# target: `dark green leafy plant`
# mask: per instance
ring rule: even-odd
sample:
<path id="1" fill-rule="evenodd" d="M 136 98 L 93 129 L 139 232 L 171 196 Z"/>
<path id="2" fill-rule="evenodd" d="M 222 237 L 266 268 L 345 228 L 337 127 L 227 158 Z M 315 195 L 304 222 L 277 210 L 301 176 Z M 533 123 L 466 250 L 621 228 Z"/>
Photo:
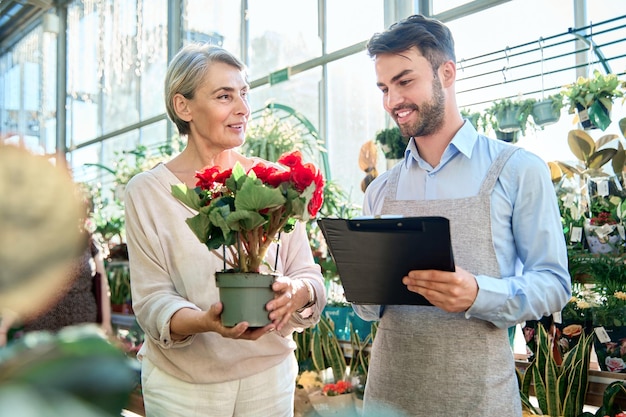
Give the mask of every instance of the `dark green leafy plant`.
<path id="1" fill-rule="evenodd" d="M 408 143 L 409 138 L 406 138 L 402 136 L 398 127 L 392 127 L 394 128 L 389 128 L 378 131 L 375 138 L 375 141 L 380 144 L 384 154 L 387 159 L 400 159 L 404 156 L 404 152 Z"/>
<path id="2" fill-rule="evenodd" d="M 14 341 L 5 348 L 0 350 L 0 415 L 65 417 L 70 416 L 93 417 L 120 417 L 123 408 L 128 405 L 131 392 L 139 385 L 139 371 L 137 363 L 125 356 L 124 352 L 107 341 L 95 325 L 84 325 L 64 328 L 57 334 L 46 332 L 35 332 L 27 334 L 22 338 Z"/>
<path id="3" fill-rule="evenodd" d="M 583 332 L 578 343 L 569 351 L 565 354 L 562 364 L 558 366 L 554 356 L 551 341 L 544 326 L 536 326 L 536 350 L 534 358 L 524 373 L 518 370 L 518 378 L 523 407 L 533 415 L 546 415 L 554 417 L 563 416 L 578 416 L 582 413 L 588 388 L 588 373 L 593 335 L 587 335 Z M 539 408 L 532 405 L 529 398 L 531 384 L 532 384 Z"/>
<path id="4" fill-rule="evenodd" d="M 516 123 L 516 127 L 510 127 L 511 130 L 520 130 L 523 136 L 525 134 L 527 127 L 531 126 L 532 124 L 529 118 L 536 100 L 534 99 L 501 99 L 493 102 L 491 106 L 484 111 L 484 117 L 482 124 L 485 129 L 490 126 L 496 131 L 498 130 L 507 131 L 502 123 L 509 114 L 511 114 Z"/>

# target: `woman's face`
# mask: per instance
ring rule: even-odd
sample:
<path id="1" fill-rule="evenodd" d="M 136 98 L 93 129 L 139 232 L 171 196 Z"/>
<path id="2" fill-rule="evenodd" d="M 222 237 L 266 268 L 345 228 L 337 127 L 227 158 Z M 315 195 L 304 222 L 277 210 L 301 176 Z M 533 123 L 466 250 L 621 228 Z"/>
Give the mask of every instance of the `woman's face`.
<path id="1" fill-rule="evenodd" d="M 210 146 L 222 149 L 231 149 L 239 146 L 244 142 L 247 120 L 250 114 L 248 99 L 249 86 L 245 79 L 243 72 L 235 67 L 219 62 L 211 64 L 202 82 L 196 91 L 193 99 L 188 101 L 190 132 L 190 138 L 200 143 L 204 142 Z"/>

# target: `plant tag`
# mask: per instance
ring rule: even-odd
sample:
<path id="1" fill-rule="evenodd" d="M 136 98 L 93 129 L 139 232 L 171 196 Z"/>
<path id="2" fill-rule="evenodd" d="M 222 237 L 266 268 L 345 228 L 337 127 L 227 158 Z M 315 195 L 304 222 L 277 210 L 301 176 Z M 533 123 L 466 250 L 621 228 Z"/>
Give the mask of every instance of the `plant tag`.
<path id="1" fill-rule="evenodd" d="M 582 241 L 582 237 L 583 229 L 582 227 L 574 226 L 576 227 L 572 227 L 570 235 L 570 242 L 580 242 Z"/>
<path id="2" fill-rule="evenodd" d="M 578 111 L 578 115 L 581 122 L 585 122 L 589 120 L 588 112 L 587 109 L 583 109 Z"/>
<path id="3" fill-rule="evenodd" d="M 615 230 L 615 226 L 613 225 L 605 224 L 596 228 L 595 227 L 594 233 L 602 240 L 606 238 L 608 236 Z"/>
<path id="4" fill-rule="evenodd" d="M 562 322 L 562 316 L 560 311 L 552 314 L 554 323 L 561 324 Z"/>
<path id="5" fill-rule="evenodd" d="M 626 238 L 625 229 L 623 225 L 619 224 L 618 226 L 617 224 L 617 229 L 621 239 L 624 240 L 626 240 Z"/>
<path id="6" fill-rule="evenodd" d="M 597 192 L 599 196 L 608 196 L 609 194 L 609 183 L 607 180 L 603 179 L 597 181 Z"/>
<path id="7" fill-rule="evenodd" d="M 605 327 L 596 327 L 594 330 L 598 339 L 599 343 L 607 343 L 611 341 L 610 337 L 604 328 Z"/>

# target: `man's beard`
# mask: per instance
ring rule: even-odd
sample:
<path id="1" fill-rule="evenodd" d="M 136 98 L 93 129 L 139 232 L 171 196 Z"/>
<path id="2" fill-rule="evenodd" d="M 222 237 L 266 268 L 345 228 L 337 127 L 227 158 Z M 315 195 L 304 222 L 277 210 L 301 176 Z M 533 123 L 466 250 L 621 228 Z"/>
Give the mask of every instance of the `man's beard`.
<path id="1" fill-rule="evenodd" d="M 445 98 L 443 92 L 442 86 L 438 77 L 432 81 L 433 92 L 432 101 L 424 103 L 418 107 L 417 105 L 405 106 L 404 109 L 411 109 L 417 111 L 418 115 L 417 121 L 411 124 L 398 125 L 402 136 L 407 138 L 425 136 L 436 133 L 443 126 L 445 107 Z"/>

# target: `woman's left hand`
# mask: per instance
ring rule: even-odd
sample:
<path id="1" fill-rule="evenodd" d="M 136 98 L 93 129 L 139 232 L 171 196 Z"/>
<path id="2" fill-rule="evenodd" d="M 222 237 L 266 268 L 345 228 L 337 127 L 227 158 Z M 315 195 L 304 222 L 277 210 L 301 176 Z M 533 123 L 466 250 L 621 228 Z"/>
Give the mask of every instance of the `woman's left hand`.
<path id="1" fill-rule="evenodd" d="M 270 313 L 269 317 L 276 326 L 276 330 L 281 330 L 288 322 L 292 314 L 308 303 L 309 297 L 309 291 L 303 280 L 294 280 L 284 276 L 279 276 L 272 285 L 272 289 L 275 293 L 274 299 L 267 304 L 266 307 Z"/>

